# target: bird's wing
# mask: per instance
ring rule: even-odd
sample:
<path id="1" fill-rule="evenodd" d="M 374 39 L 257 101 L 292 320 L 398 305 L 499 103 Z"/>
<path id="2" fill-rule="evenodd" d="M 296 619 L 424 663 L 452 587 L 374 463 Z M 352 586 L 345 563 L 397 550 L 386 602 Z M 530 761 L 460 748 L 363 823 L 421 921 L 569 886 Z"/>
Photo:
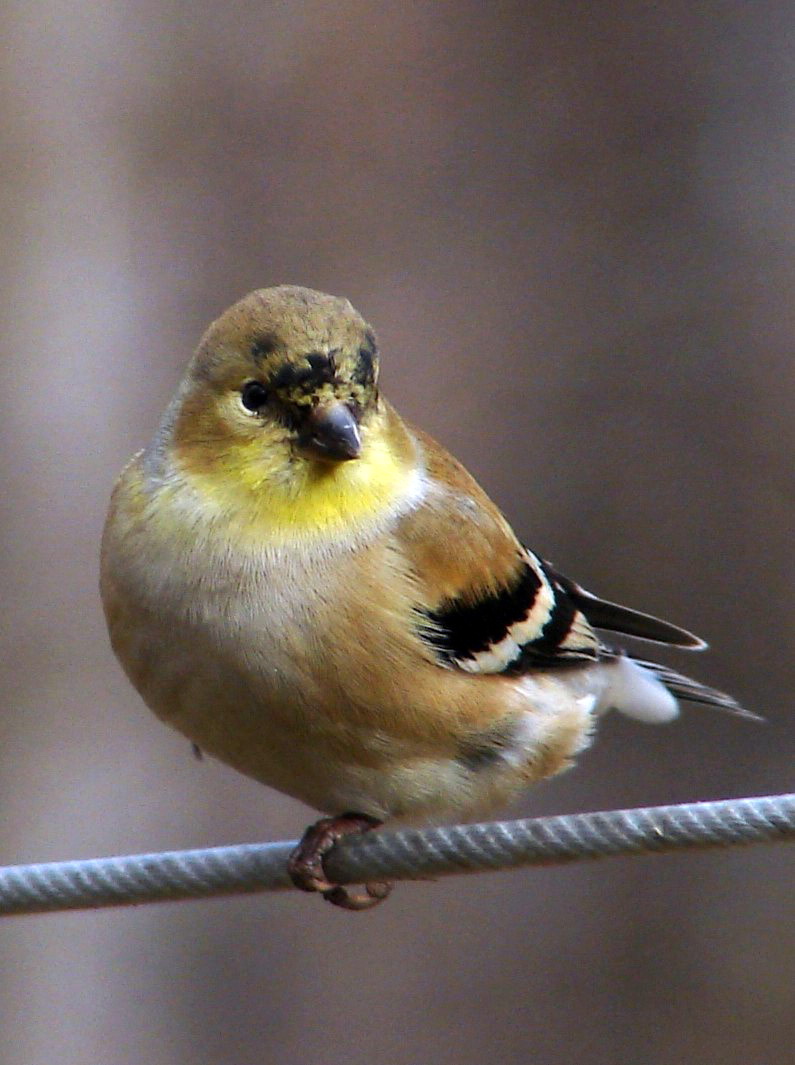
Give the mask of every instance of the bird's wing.
<path id="1" fill-rule="evenodd" d="M 690 632 L 662 619 L 595 596 L 570 579 L 557 572 L 550 563 L 544 563 L 553 580 L 583 613 L 594 628 L 670 646 L 694 650 L 704 650 L 707 645 L 702 639 Z"/>
<path id="2" fill-rule="evenodd" d="M 400 547 L 411 567 L 421 598 L 416 612 L 421 633 L 443 664 L 474 673 L 521 673 L 531 669 L 557 668 L 594 661 L 610 653 L 593 630 L 598 628 L 676 646 L 701 647 L 702 641 L 674 625 L 595 597 L 561 574 L 518 541 L 506 520 L 465 469 L 442 448 L 423 433 L 416 432 L 425 452 L 429 490 L 421 506 L 403 519 L 399 532 Z"/>

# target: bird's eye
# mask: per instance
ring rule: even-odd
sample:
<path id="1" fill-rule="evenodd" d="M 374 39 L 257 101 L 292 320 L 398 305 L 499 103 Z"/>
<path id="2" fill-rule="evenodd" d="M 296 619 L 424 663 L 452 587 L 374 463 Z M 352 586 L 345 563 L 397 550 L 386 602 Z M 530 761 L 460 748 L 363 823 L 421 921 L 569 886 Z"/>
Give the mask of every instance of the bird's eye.
<path id="1" fill-rule="evenodd" d="M 245 408 L 253 412 L 259 411 L 268 401 L 269 394 L 265 387 L 258 381 L 249 381 L 243 387 L 241 393 L 241 400 Z"/>

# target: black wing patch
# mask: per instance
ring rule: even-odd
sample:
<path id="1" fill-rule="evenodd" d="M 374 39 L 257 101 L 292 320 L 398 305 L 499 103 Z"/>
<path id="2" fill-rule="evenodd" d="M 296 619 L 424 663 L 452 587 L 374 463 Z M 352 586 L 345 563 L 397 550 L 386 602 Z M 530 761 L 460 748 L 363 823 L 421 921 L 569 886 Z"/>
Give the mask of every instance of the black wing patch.
<path id="1" fill-rule="evenodd" d="M 461 599 L 450 600 L 438 611 L 429 616 L 435 626 L 431 636 L 432 641 L 449 659 L 465 659 L 485 651 L 503 639 L 515 623 L 520 621 L 535 601 L 542 586 L 541 577 L 530 564 L 524 563 L 514 584 L 501 590 L 496 594 L 470 604 Z"/>
<path id="2" fill-rule="evenodd" d="M 474 602 L 461 598 L 448 600 L 436 611 L 427 613 L 423 633 L 444 663 L 472 673 L 521 673 L 533 668 L 549 668 L 582 663 L 599 657 L 600 646 L 585 616 L 549 567 L 530 551 L 524 551 L 515 582 Z"/>
<path id="3" fill-rule="evenodd" d="M 426 614 L 421 625 L 423 634 L 444 664 L 469 672 L 519 674 L 535 669 L 560 668 L 612 656 L 612 650 L 601 643 L 594 632 L 595 628 L 682 648 L 701 649 L 707 645 L 692 633 L 657 618 L 595 597 L 525 548 L 515 581 L 473 602 L 461 597 L 445 601 L 438 610 Z"/>

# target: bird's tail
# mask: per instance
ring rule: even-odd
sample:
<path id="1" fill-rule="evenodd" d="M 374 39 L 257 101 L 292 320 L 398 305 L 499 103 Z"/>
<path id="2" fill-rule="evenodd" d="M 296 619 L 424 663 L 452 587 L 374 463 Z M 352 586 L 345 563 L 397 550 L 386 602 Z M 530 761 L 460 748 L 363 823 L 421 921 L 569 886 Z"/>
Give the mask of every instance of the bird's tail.
<path id="1" fill-rule="evenodd" d="M 634 658 L 624 653 L 614 653 L 605 664 L 608 680 L 596 708 L 597 714 L 614 708 L 627 716 L 649 723 L 663 723 L 677 718 L 679 711 L 679 700 L 713 706 L 746 717 L 761 720 L 757 715 L 745 709 L 730 695 L 702 684 L 679 673 L 667 666 Z"/>
<path id="2" fill-rule="evenodd" d="M 667 666 L 644 660 L 632 659 L 636 664 L 653 673 L 669 692 L 677 698 L 689 702 L 716 707 L 744 717 L 763 720 L 760 716 L 744 708 L 729 694 L 705 685 L 682 674 Z"/>

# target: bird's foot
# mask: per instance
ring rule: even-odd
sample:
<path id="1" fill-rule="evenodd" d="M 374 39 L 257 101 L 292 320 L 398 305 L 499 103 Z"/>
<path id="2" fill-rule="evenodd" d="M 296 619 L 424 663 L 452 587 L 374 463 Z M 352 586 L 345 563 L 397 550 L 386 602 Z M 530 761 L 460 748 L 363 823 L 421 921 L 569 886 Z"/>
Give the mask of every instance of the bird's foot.
<path id="1" fill-rule="evenodd" d="M 335 906 L 356 911 L 370 909 L 385 899 L 391 891 L 392 884 L 385 882 L 372 882 L 364 885 L 365 894 L 353 893 L 345 886 L 331 882 L 326 874 L 322 860 L 342 837 L 352 834 L 362 834 L 378 827 L 382 822 L 365 814 L 347 813 L 342 815 L 319 820 L 307 828 L 300 841 L 288 860 L 288 873 L 295 886 L 305 891 L 321 893 L 324 898 Z"/>

